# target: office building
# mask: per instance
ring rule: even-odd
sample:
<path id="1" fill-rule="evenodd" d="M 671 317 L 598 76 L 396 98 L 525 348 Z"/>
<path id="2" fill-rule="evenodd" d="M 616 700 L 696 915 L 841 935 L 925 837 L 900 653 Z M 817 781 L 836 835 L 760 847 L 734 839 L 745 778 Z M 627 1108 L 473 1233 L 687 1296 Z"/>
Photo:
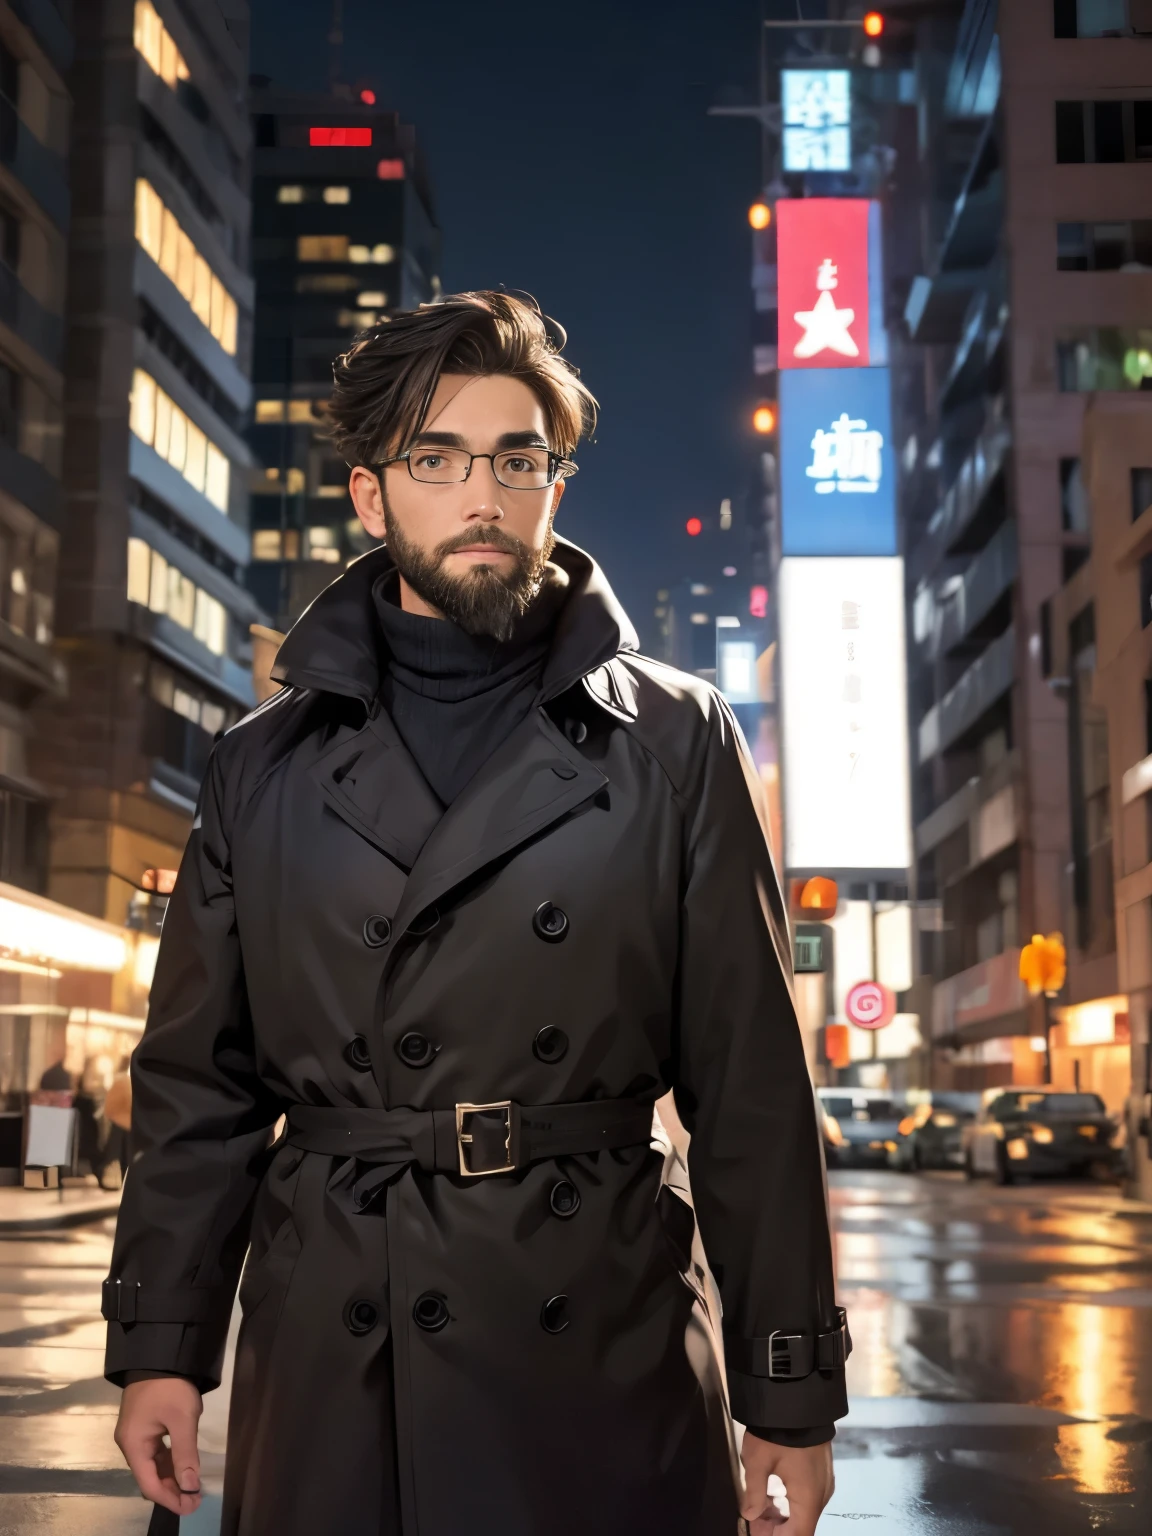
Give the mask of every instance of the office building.
<path id="1" fill-rule="evenodd" d="M 254 135 L 253 248 L 256 300 L 253 374 L 255 401 L 251 441 L 258 466 L 252 477 L 250 588 L 278 628 L 285 630 L 352 557 L 371 546 L 355 517 L 347 491 L 348 467 L 327 442 L 322 418 L 334 357 L 348 348 L 357 333 L 386 319 L 392 311 L 432 301 L 439 295 L 439 237 L 427 178 L 411 127 L 376 105 L 372 89 L 316 97 L 287 93 L 260 79 L 253 81 L 251 106 Z"/>
<path id="2" fill-rule="evenodd" d="M 146 871 L 178 864 L 213 737 L 253 704 L 247 628 L 262 615 L 246 589 L 249 372 L 252 296 L 248 267 L 250 132 L 246 103 L 247 7 L 243 0 L 88 0 L 76 7 L 71 138 L 72 207 L 67 280 L 66 392 L 55 631 L 70 682 L 67 699 L 48 699 L 36 710 L 35 775 L 51 788 L 49 896 L 121 925 L 139 903 Z"/>
<path id="3" fill-rule="evenodd" d="M 1146 101 L 1147 47 L 1133 33 L 1150 21 L 1136 0 L 1105 5 L 1043 0 L 998 7 L 993 0 L 969 0 L 953 29 L 946 16 L 925 19 L 918 54 L 921 175 L 926 194 L 922 267 L 907 297 L 905 337 L 894 358 L 910 610 L 910 697 L 918 894 L 940 900 L 940 931 L 925 936 L 919 960 L 932 985 L 933 1079 L 961 1087 L 1041 1081 L 1048 1066 L 1046 1000 L 1027 996 L 1018 976 L 1020 946 L 1034 933 L 1063 932 L 1070 952 L 1067 986 L 1055 1005 L 1051 1063 L 1063 1080 L 1101 1087 L 1115 1108 L 1128 1084 L 1076 1057 L 1076 1009 L 1108 1013 L 1111 1045 L 1148 1027 L 1122 1004 L 1134 981 L 1125 953 L 1147 968 L 1148 902 L 1117 931 L 1113 886 L 1120 774 L 1145 754 L 1129 726 L 1109 771 L 1105 719 L 1121 651 L 1139 635 L 1138 564 L 1118 575 L 1090 545 L 1089 501 L 1100 498 L 1113 539 L 1118 507 L 1134 494 L 1125 476 L 1140 466 L 1152 356 L 1152 266 L 1143 214 L 1152 193 L 1152 103 Z M 1134 720 L 1142 675 L 1114 684 Z M 1100 679 L 1105 637 L 1111 681 Z M 1121 851 L 1126 874 L 1136 853 Z"/>

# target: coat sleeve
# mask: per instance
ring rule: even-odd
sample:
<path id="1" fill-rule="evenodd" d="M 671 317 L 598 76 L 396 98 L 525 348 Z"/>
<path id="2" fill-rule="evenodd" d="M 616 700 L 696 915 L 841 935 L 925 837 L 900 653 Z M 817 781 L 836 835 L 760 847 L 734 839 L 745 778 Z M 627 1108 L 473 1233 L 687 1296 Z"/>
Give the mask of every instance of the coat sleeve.
<path id="1" fill-rule="evenodd" d="M 212 758 L 191 833 L 165 917 L 146 1028 L 132 1060 L 134 1157 L 125 1180 L 109 1279 L 104 1283 L 102 1312 L 108 1321 L 106 1376 L 120 1386 L 133 1370 L 156 1370 L 188 1376 L 204 1390 L 218 1386 L 231 1306 L 247 1246 L 254 1195 L 267 1165 L 271 1130 L 281 1106 L 258 1078 L 233 896 L 225 780 L 218 747 Z"/>
<path id="2" fill-rule="evenodd" d="M 843 1365 L 785 1381 L 768 1375 L 769 1336 L 775 1332 L 816 1336 L 838 1327 L 823 1158 L 814 1098 L 792 997 L 790 949 L 783 905 L 768 846 L 766 806 L 758 775 L 727 703 L 713 694 L 705 747 L 687 786 L 675 1098 L 690 1137 L 689 1166 L 700 1234 L 722 1297 L 727 1373 L 733 1417 L 746 1424 L 802 1429 L 830 1423 L 848 1412 Z"/>

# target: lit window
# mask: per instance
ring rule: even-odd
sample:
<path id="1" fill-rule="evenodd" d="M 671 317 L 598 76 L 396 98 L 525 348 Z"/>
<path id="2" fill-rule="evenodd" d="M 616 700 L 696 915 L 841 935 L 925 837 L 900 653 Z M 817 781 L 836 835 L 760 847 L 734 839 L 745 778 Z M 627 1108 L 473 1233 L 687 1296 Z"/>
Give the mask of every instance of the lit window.
<path id="1" fill-rule="evenodd" d="M 362 330 L 372 326 L 377 323 L 377 313 L 372 310 L 352 310 L 342 309 L 337 311 L 336 320 L 337 327 L 355 330 Z"/>
<path id="2" fill-rule="evenodd" d="M 177 82 L 189 78 L 189 70 L 173 39 L 150 0 L 136 0 L 134 19 L 134 45 L 149 67 L 171 88 L 175 89 Z"/>
<path id="3" fill-rule="evenodd" d="M 221 705 L 203 701 L 200 707 L 200 723 L 203 729 L 213 735 L 217 734 L 225 728 L 227 720 L 227 712 Z"/>
<path id="4" fill-rule="evenodd" d="M 347 259 L 353 263 L 360 264 L 368 263 L 372 258 L 370 249 L 367 245 L 359 244 L 349 245 L 347 252 Z"/>
<path id="5" fill-rule="evenodd" d="M 262 529 L 253 531 L 252 540 L 252 559 L 257 560 L 279 560 L 281 551 L 281 533 L 279 529 Z"/>
<path id="6" fill-rule="evenodd" d="M 171 708 L 176 712 L 196 724 L 200 724 L 201 710 L 200 700 L 179 686 L 174 686 Z"/>
<path id="7" fill-rule="evenodd" d="M 216 655 L 225 655 L 227 639 L 227 613 L 222 604 L 198 587 L 142 539 L 128 539 L 128 600 L 166 616 L 179 626 L 191 632 Z M 196 700 L 182 708 L 177 701 L 181 691 L 178 687 L 171 696 L 156 694 L 161 702 L 194 720 L 199 718 L 200 705 Z M 197 713 L 191 713 L 193 703 Z"/>
<path id="8" fill-rule="evenodd" d="M 285 418 L 285 402 L 281 400 L 257 400 L 255 404 L 255 422 L 261 424 L 282 422 Z"/>
<path id="9" fill-rule="evenodd" d="M 133 433 L 162 457 L 221 512 L 227 513 L 230 477 L 230 464 L 227 458 L 166 394 L 143 369 L 135 369 L 130 400 L 130 426 Z"/>
<path id="10" fill-rule="evenodd" d="M 394 248 L 389 244 L 380 242 L 372 247 L 371 259 L 374 263 L 386 265 L 395 261 L 396 254 Z"/>
<path id="11" fill-rule="evenodd" d="M 385 158 L 378 161 L 376 171 L 377 178 L 383 180 L 403 180 L 405 175 L 405 168 L 403 159 L 395 158 Z"/>
<path id="12" fill-rule="evenodd" d="M 387 295 L 381 290 L 369 290 L 359 293 L 356 302 L 359 307 L 384 307 L 387 303 Z"/>
<path id="13" fill-rule="evenodd" d="M 315 424 L 316 418 L 312 401 L 296 399 L 287 402 L 287 418 L 289 422 L 299 424 Z"/>
<path id="14" fill-rule="evenodd" d="M 351 274 L 339 272 L 335 273 L 311 274 L 296 278 L 295 289 L 297 293 L 335 293 L 351 291 L 357 287 L 357 279 Z"/>
<path id="15" fill-rule="evenodd" d="M 323 201 L 328 204 L 350 204 L 350 187 L 346 186 L 332 185 L 324 188 L 322 194 Z"/>
<path id="16" fill-rule="evenodd" d="M 321 261 L 339 261 L 361 259 L 351 254 L 347 235 L 307 235 L 298 237 L 297 244 L 297 260 L 302 262 Z"/>
<path id="17" fill-rule="evenodd" d="M 194 246 L 190 238 L 147 180 L 139 177 L 136 184 L 135 229 L 137 242 L 173 283 L 211 334 L 231 356 L 236 352 L 238 319 L 236 302 Z"/>
<path id="18" fill-rule="evenodd" d="M 304 188 L 300 185 L 285 184 L 279 187 L 277 193 L 277 201 L 282 204 L 299 204 L 304 202 Z"/>
<path id="19" fill-rule="evenodd" d="M 690 623 L 697 625 L 703 625 L 709 623 L 709 616 L 705 613 L 692 613 L 690 616 Z"/>

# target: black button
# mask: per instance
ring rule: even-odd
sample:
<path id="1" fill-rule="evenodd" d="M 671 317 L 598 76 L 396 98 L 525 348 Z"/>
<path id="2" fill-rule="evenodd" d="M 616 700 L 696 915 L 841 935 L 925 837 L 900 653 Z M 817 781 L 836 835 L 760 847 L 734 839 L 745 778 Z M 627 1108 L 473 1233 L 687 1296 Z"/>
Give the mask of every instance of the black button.
<path id="1" fill-rule="evenodd" d="M 580 1208 L 581 1198 L 578 1188 L 568 1179 L 561 1179 L 553 1185 L 549 1195 L 549 1204 L 553 1214 L 562 1219 L 573 1217 Z"/>
<path id="2" fill-rule="evenodd" d="M 422 1068 L 430 1064 L 436 1053 L 437 1049 L 426 1035 L 418 1031 L 409 1031 L 400 1038 L 396 1045 L 396 1051 L 402 1061 L 407 1065 L 414 1068 Z"/>
<path id="3" fill-rule="evenodd" d="M 533 1044 L 533 1053 L 542 1063 L 551 1064 L 559 1062 L 567 1053 L 569 1042 L 565 1032 L 555 1027 L 546 1026 L 536 1034 Z"/>
<path id="4" fill-rule="evenodd" d="M 568 935 L 569 921 L 566 913 L 548 900 L 537 908 L 533 918 L 533 929 L 539 937 L 547 942 L 559 943 Z"/>
<path id="5" fill-rule="evenodd" d="M 429 1291 L 421 1294 L 417 1299 L 413 1307 L 413 1317 L 417 1325 L 425 1331 L 436 1332 L 444 1328 L 449 1320 L 449 1314 L 445 1299 L 441 1294 Z"/>
<path id="6" fill-rule="evenodd" d="M 547 1300 L 542 1306 L 540 1316 L 541 1325 L 548 1333 L 557 1334 L 565 1330 L 569 1325 L 570 1320 L 567 1312 L 568 1296 L 558 1295 Z"/>
<path id="7" fill-rule="evenodd" d="M 343 1320 L 349 1331 L 355 1335 L 362 1335 L 371 1331 L 376 1325 L 379 1319 L 379 1308 L 373 1301 L 365 1299 L 356 1299 L 349 1302 L 344 1309 Z"/>
<path id="8" fill-rule="evenodd" d="M 363 1036 L 357 1034 L 344 1050 L 344 1055 L 349 1064 L 357 1071 L 365 1072 L 371 1070 L 371 1060 L 368 1042 Z"/>
<path id="9" fill-rule="evenodd" d="M 565 728 L 565 734 L 572 743 L 576 745 L 582 744 L 588 735 L 587 727 L 584 721 L 574 719 L 567 722 Z"/>
<path id="10" fill-rule="evenodd" d="M 377 948 L 386 945 L 390 940 L 392 928 L 389 918 L 381 914 L 372 914 L 366 920 L 363 927 L 363 941 L 369 948 Z"/>
<path id="11" fill-rule="evenodd" d="M 571 780 L 577 776 L 577 769 L 566 763 L 564 764 L 553 764 L 553 771 L 555 775 L 564 780 Z"/>
<path id="12" fill-rule="evenodd" d="M 414 921 L 409 924 L 409 932 L 417 936 L 423 936 L 433 930 L 438 924 L 440 920 L 440 914 L 438 909 L 434 904 L 419 915 Z"/>

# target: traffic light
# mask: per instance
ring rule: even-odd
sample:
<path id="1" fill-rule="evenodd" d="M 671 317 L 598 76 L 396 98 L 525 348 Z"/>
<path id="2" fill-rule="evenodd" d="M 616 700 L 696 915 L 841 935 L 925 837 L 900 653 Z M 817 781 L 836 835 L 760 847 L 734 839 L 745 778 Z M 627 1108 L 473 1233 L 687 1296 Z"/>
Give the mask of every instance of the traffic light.
<path id="1" fill-rule="evenodd" d="M 883 34 L 885 26 L 885 18 L 880 12 L 870 11 L 865 14 L 862 24 L 865 35 L 872 39 L 877 39 Z"/>
<path id="2" fill-rule="evenodd" d="M 762 201 L 757 201 L 751 205 L 748 211 L 748 221 L 753 230 L 761 231 L 769 227 L 772 221 L 772 211 L 768 204 Z"/>
<path id="3" fill-rule="evenodd" d="M 752 424 L 756 432 L 762 435 L 769 435 L 775 431 L 777 423 L 777 414 L 775 405 L 770 402 L 762 402 L 756 406 L 752 416 Z"/>
<path id="4" fill-rule="evenodd" d="M 813 877 L 806 880 L 796 880 L 792 882 L 791 901 L 795 915 L 809 922 L 822 922 L 835 916 L 838 905 L 838 888 L 835 881 L 826 877 Z"/>
<path id="5" fill-rule="evenodd" d="M 1019 964 L 1019 976 L 1026 984 L 1031 995 L 1037 996 L 1042 993 L 1050 997 L 1056 996 L 1064 986 L 1067 966 L 1066 950 L 1062 934 L 1053 933 L 1046 936 L 1034 935 L 1030 943 L 1021 949 Z"/>
<path id="6" fill-rule="evenodd" d="M 685 525 L 688 535 L 694 537 L 698 536 L 702 533 L 703 527 L 702 520 L 698 517 L 693 516 L 688 519 Z"/>

